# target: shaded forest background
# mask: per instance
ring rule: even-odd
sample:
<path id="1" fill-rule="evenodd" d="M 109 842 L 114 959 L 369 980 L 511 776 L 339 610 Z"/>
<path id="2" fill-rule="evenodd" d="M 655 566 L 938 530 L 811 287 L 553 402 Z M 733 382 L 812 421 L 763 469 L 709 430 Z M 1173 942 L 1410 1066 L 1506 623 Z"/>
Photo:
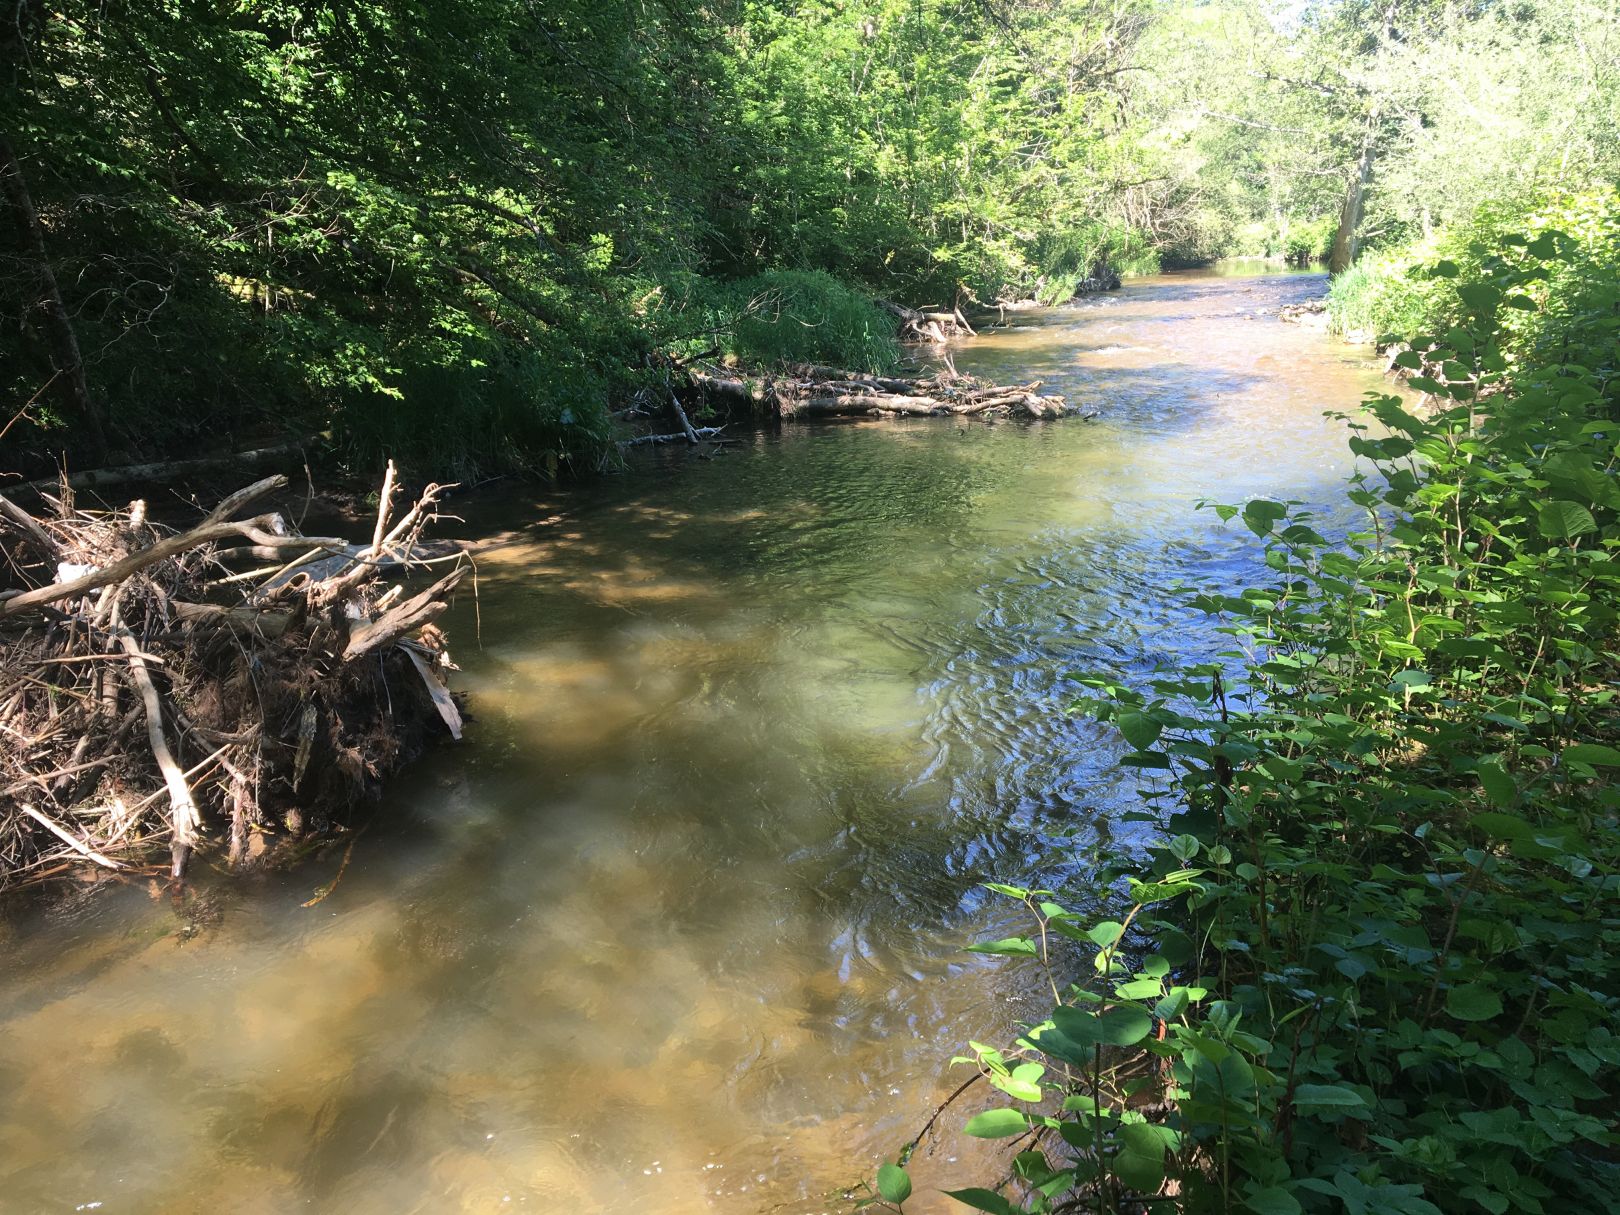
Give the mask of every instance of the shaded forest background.
<path id="1" fill-rule="evenodd" d="M 1235 254 L 1351 261 L 1534 209 L 1620 175 L 1620 45 L 1612 3 L 1561 2 L 1018 0 L 267 0 L 126 3 L 18 0 L 1 23 L 0 420 L 5 466 L 33 472 L 313 436 L 344 460 L 401 453 L 424 473 L 468 473 L 552 458 L 595 465 L 612 444 L 611 407 L 660 374 L 657 356 L 718 348 L 752 366 L 803 357 L 872 367 L 894 358 L 889 323 L 871 296 L 922 306 L 1067 299 L 1098 271 L 1143 272 Z"/>

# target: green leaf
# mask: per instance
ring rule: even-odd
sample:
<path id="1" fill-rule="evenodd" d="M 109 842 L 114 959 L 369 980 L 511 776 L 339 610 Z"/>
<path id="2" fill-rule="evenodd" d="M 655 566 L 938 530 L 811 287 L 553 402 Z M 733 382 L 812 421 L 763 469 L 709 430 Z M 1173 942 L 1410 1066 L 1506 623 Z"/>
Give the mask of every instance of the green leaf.
<path id="1" fill-rule="evenodd" d="M 1354 1108 L 1364 1108 L 1367 1104 L 1364 1098 L 1352 1088 L 1342 1085 L 1325 1085 L 1301 1084 L 1296 1086 L 1293 1096 L 1294 1104 L 1321 1107 Z"/>
<path id="2" fill-rule="evenodd" d="M 1189 861 L 1198 855 L 1201 845 L 1198 838 L 1190 834 L 1183 834 L 1175 837 L 1168 842 L 1166 846 L 1173 856 L 1185 865 Z"/>
<path id="3" fill-rule="evenodd" d="M 1495 989 L 1484 983 L 1469 983 L 1453 987 L 1447 992 L 1446 1009 L 1451 1016 L 1459 1020 L 1471 1022 L 1487 1021 L 1501 1014 L 1503 1010 L 1502 999 Z"/>
<path id="4" fill-rule="evenodd" d="M 1119 1046 L 1132 1046 L 1148 1036 L 1152 1029 L 1152 1018 L 1146 1010 L 1133 1006 L 1115 1006 L 1102 1013 L 1098 1018 L 1104 1043 Z"/>
<path id="5" fill-rule="evenodd" d="M 965 1127 L 966 1133 L 975 1137 L 988 1139 L 1009 1137 L 1023 1133 L 1029 1129 L 1029 1123 L 1023 1112 L 1013 1109 L 996 1109 L 982 1112 L 969 1119 Z"/>
<path id="6" fill-rule="evenodd" d="M 1507 771 L 1503 762 L 1499 757 L 1480 761 L 1477 770 L 1477 775 L 1490 801 L 1497 806 L 1511 807 L 1517 801 L 1517 789 L 1515 781 Z"/>
<path id="7" fill-rule="evenodd" d="M 1457 293 L 1462 302 L 1476 313 L 1490 313 L 1500 302 L 1503 294 L 1495 287 L 1482 283 L 1468 283 L 1459 287 Z"/>
<path id="8" fill-rule="evenodd" d="M 1123 925 L 1113 921 L 1104 921 L 1087 930 L 1087 937 L 1100 948 L 1109 948 L 1118 942 L 1124 931 Z"/>
<path id="9" fill-rule="evenodd" d="M 1139 978 L 1117 985 L 1115 989 L 1117 995 L 1123 999 L 1158 999 L 1163 993 L 1163 987 L 1160 979 L 1150 978 Z"/>
<path id="10" fill-rule="evenodd" d="M 1005 1076 L 992 1072 L 989 1076 L 990 1083 L 996 1088 L 1015 1099 L 1032 1103 L 1041 1101 L 1044 1095 L 1040 1085 L 1013 1075 Z"/>
<path id="11" fill-rule="evenodd" d="M 1153 1012 L 1155 1017 L 1168 1022 L 1179 1018 L 1185 1011 L 1190 1001 L 1190 993 L 1185 986 L 1177 986 L 1156 1003 Z"/>
<path id="12" fill-rule="evenodd" d="M 1006 884 L 990 882 L 984 884 L 986 889 L 1020 900 L 1025 899 L 1030 893 L 1027 889 Z"/>
<path id="13" fill-rule="evenodd" d="M 1565 747 L 1560 756 L 1566 762 L 1575 762 L 1595 766 L 1620 767 L 1620 749 L 1596 743 L 1580 743 Z"/>
<path id="14" fill-rule="evenodd" d="M 1146 1010 L 1133 1005 L 1119 1005 L 1097 1013 L 1061 1005 L 1053 1010 L 1053 1022 L 1058 1034 L 1070 1044 L 1086 1047 L 1102 1044 L 1122 1046 L 1136 1045 L 1152 1031 L 1152 1018 Z M 1046 1041 L 1043 1033 L 1041 1042 Z"/>
<path id="15" fill-rule="evenodd" d="M 977 1210 L 989 1213 L 989 1215 L 1016 1215 L 1020 1210 L 999 1194 L 984 1188 L 971 1187 L 964 1189 L 944 1192 L 950 1197 Z"/>
<path id="16" fill-rule="evenodd" d="M 1538 529 L 1543 536 L 1552 539 L 1571 539 L 1596 531 L 1596 523 L 1587 508 L 1577 503 L 1565 500 L 1559 500 L 1550 503 L 1540 509 L 1537 521 Z"/>
<path id="17" fill-rule="evenodd" d="M 877 1189 L 884 1199 L 897 1205 L 906 1201 L 912 1195 L 912 1183 L 906 1171 L 895 1164 L 886 1162 L 879 1167 L 877 1174 Z"/>
<path id="18" fill-rule="evenodd" d="M 1162 725 L 1145 714 L 1127 710 L 1117 716 L 1115 723 L 1127 741 L 1138 751 L 1145 751 L 1158 739 L 1162 731 Z"/>
<path id="19" fill-rule="evenodd" d="M 1257 1215 L 1298 1215 L 1303 1209 L 1298 1200 L 1287 1190 L 1279 1185 L 1259 1190 L 1247 1196 L 1244 1201 L 1245 1206 Z"/>
<path id="20" fill-rule="evenodd" d="M 1256 499 L 1248 503 L 1243 510 L 1243 518 L 1246 524 L 1257 536 L 1264 537 L 1272 531 L 1276 523 L 1286 516 L 1287 510 L 1283 504 L 1264 499 Z"/>
<path id="21" fill-rule="evenodd" d="M 978 943 L 967 947 L 967 952 L 972 952 L 1008 956 L 1038 956 L 1038 947 L 1030 938 L 1009 938 L 993 942 Z"/>
<path id="22" fill-rule="evenodd" d="M 1156 1127 L 1140 1123 L 1129 1123 L 1120 1128 L 1121 1149 L 1114 1162 L 1114 1170 L 1119 1179 L 1136 1192 L 1147 1194 L 1156 1193 L 1163 1183 L 1165 1174 L 1165 1147 Z"/>

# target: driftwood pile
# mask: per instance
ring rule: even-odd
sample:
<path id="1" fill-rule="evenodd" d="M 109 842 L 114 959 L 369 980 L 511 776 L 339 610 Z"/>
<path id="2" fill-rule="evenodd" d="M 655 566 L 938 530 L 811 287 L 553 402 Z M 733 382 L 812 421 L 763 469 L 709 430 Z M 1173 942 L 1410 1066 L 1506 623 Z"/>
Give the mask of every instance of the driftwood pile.
<path id="1" fill-rule="evenodd" d="M 152 522 L 142 501 L 117 510 L 80 509 L 66 485 L 32 512 L 0 495 L 0 676 L 0 887 L 46 877 L 89 863 L 114 871 L 137 868 L 167 843 L 171 876 L 181 877 L 190 853 L 222 835 L 229 864 L 249 864 L 266 853 L 274 836 L 296 837 L 335 821 L 441 728 L 459 737 L 460 716 L 441 676 L 451 665 L 433 621 L 466 570 L 461 554 L 437 555 L 421 541 L 443 489 L 430 485 L 411 508 L 396 516 L 391 464 L 370 543 L 298 534 L 278 513 L 236 517 L 287 482 L 275 475 L 228 496 L 197 525 L 181 531 Z M 415 595 L 383 578 L 384 571 L 427 568 L 443 575 Z"/>
<path id="2" fill-rule="evenodd" d="M 813 365 L 800 365 L 781 375 L 754 382 L 696 370 L 690 373 L 692 382 L 713 406 L 771 413 L 785 419 L 872 415 L 948 416 L 988 418 L 1009 416 L 1038 419 L 1093 416 L 1056 394 L 1040 394 L 1040 382 L 1004 387 L 946 370 L 919 377 L 879 376 Z"/>
<path id="3" fill-rule="evenodd" d="M 902 342 L 942 345 L 961 337 L 978 336 L 957 306 L 948 310 L 937 308 L 915 309 L 886 300 L 876 300 L 878 306 L 893 315 L 899 324 L 897 336 Z"/>

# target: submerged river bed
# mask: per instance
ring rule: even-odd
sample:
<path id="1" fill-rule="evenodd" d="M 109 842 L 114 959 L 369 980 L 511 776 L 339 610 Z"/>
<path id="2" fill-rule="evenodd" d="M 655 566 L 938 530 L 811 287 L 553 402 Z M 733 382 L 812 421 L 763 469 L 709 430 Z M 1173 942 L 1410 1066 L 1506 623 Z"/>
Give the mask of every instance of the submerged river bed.
<path id="1" fill-rule="evenodd" d="M 1065 713 L 1085 673 L 1133 676 L 1219 648 L 1208 625 L 1180 605 L 1177 585 L 1238 585 L 1260 567 L 1253 537 L 1194 505 L 1266 495 L 1331 504 L 1351 466 L 1342 423 L 1323 419 L 1383 383 L 1366 354 L 1274 320 L 1276 307 L 1320 294 L 1321 275 L 1151 277 L 1069 309 L 1034 312 L 958 351 L 957 368 L 1005 382 L 1035 378 L 1102 413 L 1096 422 L 990 423 L 927 419 L 812 423 L 754 435 L 713 460 L 663 452 L 620 476 L 554 493 L 523 486 L 479 497 L 466 507 L 471 534 L 486 534 L 477 585 L 445 622 L 471 703 L 469 732 L 397 781 L 332 891 L 340 848 L 294 872 L 232 882 L 203 875 L 183 902 L 142 887 L 92 892 L 0 920 L 0 1212 L 614 1212 L 749 1215 L 847 1210 L 839 1194 L 899 1148 L 966 1074 L 945 1067 L 969 1037 L 994 1041 L 1042 1008 L 1020 968 L 962 953 L 964 944 L 1014 921 L 979 883 L 1063 878 L 1083 891 L 1096 844 L 1131 836 L 1135 778 L 1114 768 L 1121 746 L 1107 729 Z M 926 1186 L 984 1183 L 989 1163 L 949 1130 L 916 1160 L 914 1213 L 952 1207 Z"/>

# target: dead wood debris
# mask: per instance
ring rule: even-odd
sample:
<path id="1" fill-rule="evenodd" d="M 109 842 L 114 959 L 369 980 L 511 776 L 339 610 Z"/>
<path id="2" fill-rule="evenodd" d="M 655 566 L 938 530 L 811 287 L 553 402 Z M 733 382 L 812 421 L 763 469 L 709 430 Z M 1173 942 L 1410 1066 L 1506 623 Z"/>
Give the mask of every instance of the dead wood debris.
<path id="1" fill-rule="evenodd" d="M 262 859 L 273 841 L 335 824 L 441 727 L 459 738 L 461 716 L 442 679 L 452 665 L 434 621 L 468 568 L 464 556 L 423 543 L 445 487 L 430 484 L 410 509 L 396 513 L 391 464 L 369 544 L 296 534 L 278 514 L 234 518 L 287 483 L 271 476 L 229 496 L 196 526 L 180 531 L 151 522 L 140 500 L 118 510 L 78 509 L 66 484 L 33 511 L 0 497 L 0 890 L 89 865 L 112 871 L 140 868 L 167 844 L 169 873 L 180 878 L 193 850 L 220 848 L 233 868 Z M 385 575 L 425 569 L 441 576 L 412 595 Z"/>
<path id="2" fill-rule="evenodd" d="M 990 418 L 1010 416 L 1037 419 L 1096 416 L 1056 394 L 1042 394 L 1040 381 L 1010 386 L 996 385 L 946 369 L 918 377 L 879 376 L 814 365 L 802 365 L 782 374 L 751 382 L 716 372 L 690 371 L 690 380 L 710 404 L 720 410 L 770 412 L 783 419 L 871 415 L 948 416 Z"/>

